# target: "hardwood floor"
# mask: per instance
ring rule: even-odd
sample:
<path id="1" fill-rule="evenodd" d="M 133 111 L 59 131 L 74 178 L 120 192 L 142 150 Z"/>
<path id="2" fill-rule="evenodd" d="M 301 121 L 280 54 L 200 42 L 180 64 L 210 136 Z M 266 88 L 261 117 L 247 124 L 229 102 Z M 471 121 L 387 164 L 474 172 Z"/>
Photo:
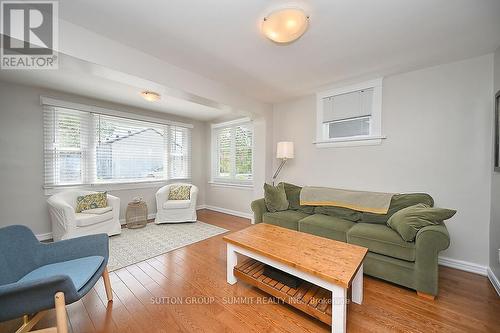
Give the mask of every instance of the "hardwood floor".
<path id="1" fill-rule="evenodd" d="M 225 243 L 220 235 L 109 273 L 113 291 L 114 302 L 107 304 L 105 288 L 102 280 L 81 300 L 67 307 L 71 332 L 262 332 L 330 332 L 330 327 L 285 304 L 273 304 L 267 294 L 240 281 L 233 286 L 226 284 Z M 440 267 L 440 295 L 433 301 L 418 297 L 414 291 L 403 288 L 366 276 L 364 280 L 364 301 L 362 305 L 349 304 L 347 324 L 348 332 L 500 332 L 500 299 L 486 277 L 448 268 Z M 199 220 L 234 231 L 249 226 L 249 220 L 202 209 L 199 213 Z M 34 328 L 43 328 L 55 325 L 55 314 L 52 309 L 47 316 Z M 14 332 L 21 320 L 0 323 L 0 332 Z"/>

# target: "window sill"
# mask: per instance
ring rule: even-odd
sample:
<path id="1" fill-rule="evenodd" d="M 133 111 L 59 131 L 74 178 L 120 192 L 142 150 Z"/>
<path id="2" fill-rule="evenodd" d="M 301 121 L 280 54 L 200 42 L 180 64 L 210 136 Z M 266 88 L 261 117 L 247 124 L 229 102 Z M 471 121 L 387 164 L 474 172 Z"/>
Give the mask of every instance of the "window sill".
<path id="1" fill-rule="evenodd" d="M 164 186 L 170 183 L 187 181 L 187 179 L 173 179 L 168 181 L 166 180 L 143 181 L 131 182 L 122 182 L 118 183 L 114 182 L 108 183 L 84 184 L 70 185 L 44 186 L 44 194 L 47 196 L 53 195 L 66 190 L 80 190 L 103 191 L 130 190 L 135 189 L 156 188 Z"/>
<path id="2" fill-rule="evenodd" d="M 214 187 L 233 188 L 243 189 L 248 190 L 253 190 L 254 186 L 253 184 L 237 183 L 226 182 L 214 181 L 209 181 L 208 184 Z"/>
<path id="3" fill-rule="evenodd" d="M 383 140 L 387 138 L 384 136 L 369 136 L 365 137 L 355 137 L 318 141 L 313 142 L 317 148 L 323 148 L 344 147 L 350 147 L 363 146 L 378 145 L 382 143 L 382 139 Z"/>

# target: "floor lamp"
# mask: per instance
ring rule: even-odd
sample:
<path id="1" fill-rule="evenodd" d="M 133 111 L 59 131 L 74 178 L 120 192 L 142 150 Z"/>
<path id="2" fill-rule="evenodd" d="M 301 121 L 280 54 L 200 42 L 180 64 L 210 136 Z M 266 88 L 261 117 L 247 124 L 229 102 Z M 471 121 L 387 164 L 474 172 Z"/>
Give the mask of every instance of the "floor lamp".
<path id="1" fill-rule="evenodd" d="M 281 163 L 276 171 L 273 176 L 272 181 L 273 187 L 275 182 L 275 181 L 281 170 L 288 159 L 290 159 L 294 158 L 294 146 L 293 142 L 278 142 L 277 145 L 277 159 L 281 159 Z"/>

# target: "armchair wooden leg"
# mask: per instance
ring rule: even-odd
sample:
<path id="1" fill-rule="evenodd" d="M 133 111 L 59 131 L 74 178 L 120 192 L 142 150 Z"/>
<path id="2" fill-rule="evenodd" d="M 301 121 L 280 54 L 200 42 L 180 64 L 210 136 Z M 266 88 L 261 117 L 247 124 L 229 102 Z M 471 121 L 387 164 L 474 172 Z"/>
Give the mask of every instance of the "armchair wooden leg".
<path id="1" fill-rule="evenodd" d="M 64 293 L 62 292 L 57 292 L 54 297 L 55 302 L 55 306 L 57 327 L 53 327 L 32 331 L 31 330 L 43 317 L 48 311 L 42 311 L 37 313 L 32 317 L 25 315 L 23 318 L 23 325 L 15 333 L 25 333 L 30 332 L 35 333 L 68 333 L 67 318 Z"/>
<path id="2" fill-rule="evenodd" d="M 42 311 L 37 313 L 32 317 L 31 318 L 27 315 L 23 316 L 23 325 L 15 332 L 18 333 L 25 333 L 30 331 L 43 317 L 47 312 L 48 311 Z"/>
<path id="3" fill-rule="evenodd" d="M 113 300 L 113 295 L 108 271 L 107 266 L 104 270 L 102 275 L 105 287 L 106 294 L 107 296 L 108 302 Z"/>
<path id="4" fill-rule="evenodd" d="M 65 304 L 65 297 L 63 292 L 58 292 L 55 296 L 55 309 L 56 313 L 57 329 L 57 333 L 67 333 L 68 331 L 67 322 L 67 318 Z"/>

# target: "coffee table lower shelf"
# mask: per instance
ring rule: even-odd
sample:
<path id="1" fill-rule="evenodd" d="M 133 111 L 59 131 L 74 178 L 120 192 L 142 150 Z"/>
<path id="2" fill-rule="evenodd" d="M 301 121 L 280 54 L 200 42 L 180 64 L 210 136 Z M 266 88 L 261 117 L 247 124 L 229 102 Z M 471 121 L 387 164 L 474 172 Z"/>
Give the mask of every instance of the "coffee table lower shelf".
<path id="1" fill-rule="evenodd" d="M 247 259 L 237 265 L 233 270 L 236 277 L 255 287 L 304 312 L 312 316 L 329 325 L 332 325 L 332 293 L 325 289 L 304 281 L 299 285 L 297 289 L 291 288 L 262 274 L 264 270 L 264 264 L 254 259 Z"/>

